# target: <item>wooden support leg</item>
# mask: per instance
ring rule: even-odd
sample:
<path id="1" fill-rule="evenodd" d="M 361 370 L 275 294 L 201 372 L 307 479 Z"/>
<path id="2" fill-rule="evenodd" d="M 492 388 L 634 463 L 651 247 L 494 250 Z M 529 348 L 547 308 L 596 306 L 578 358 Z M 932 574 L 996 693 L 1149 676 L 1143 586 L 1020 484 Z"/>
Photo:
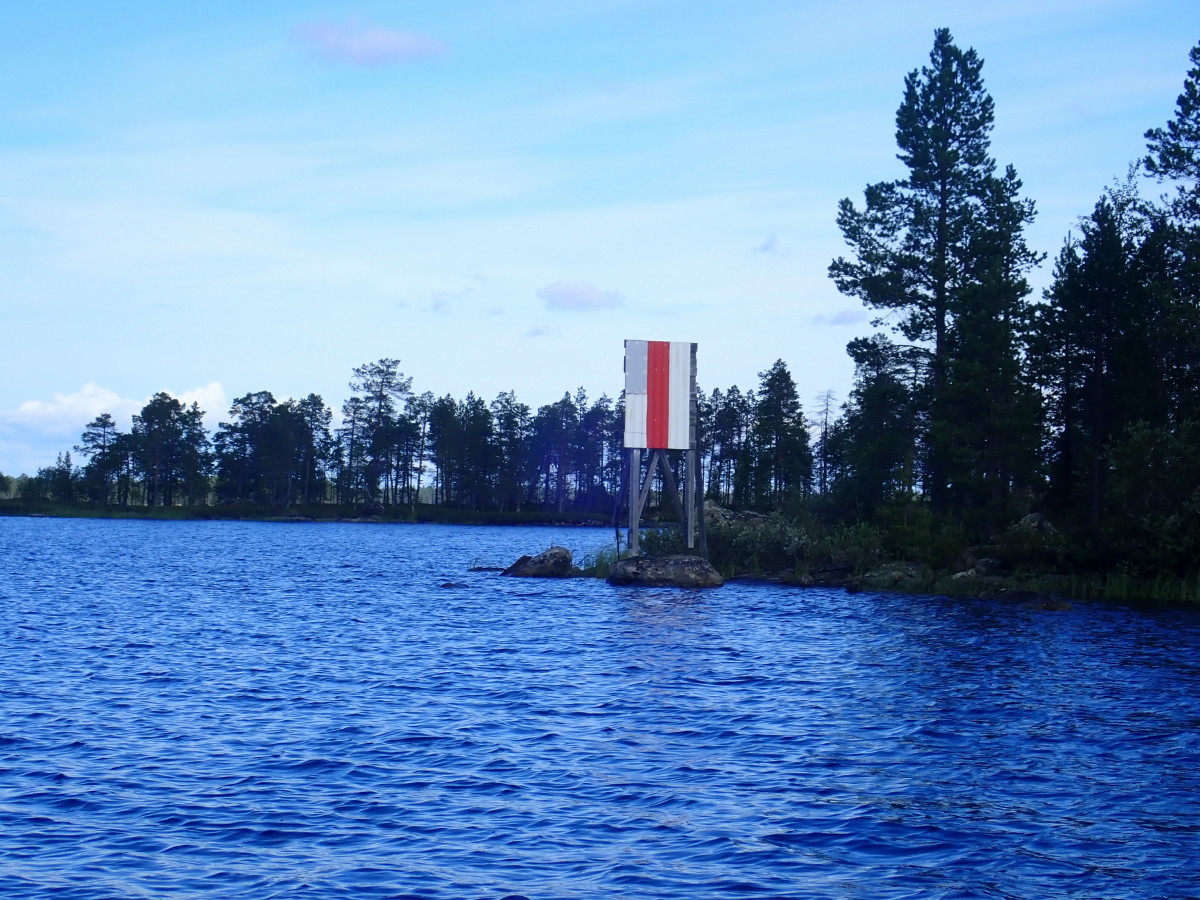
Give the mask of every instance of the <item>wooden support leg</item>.
<path id="1" fill-rule="evenodd" d="M 686 529 L 685 512 L 678 487 L 676 483 L 675 474 L 665 451 L 656 451 L 663 470 L 663 481 L 664 487 L 682 529 Z"/>
<path id="2" fill-rule="evenodd" d="M 638 499 L 638 506 L 639 516 L 647 501 L 653 485 L 653 480 L 656 469 L 661 460 L 663 451 L 655 449 L 651 453 L 648 460 L 646 477 L 644 483 L 641 484 Z M 640 461 L 640 450 L 639 452 L 639 463 Z"/>
<path id="3" fill-rule="evenodd" d="M 686 456 L 686 468 L 684 484 L 685 510 L 684 523 L 686 538 L 686 546 L 688 550 L 694 550 L 696 546 L 696 480 L 694 476 L 697 463 L 697 453 L 695 449 L 689 449 Z"/>
<path id="4" fill-rule="evenodd" d="M 635 557 L 639 555 L 639 544 L 638 533 L 642 507 L 641 490 L 641 450 L 637 448 L 630 448 L 629 453 L 629 526 L 628 548 L 630 556 Z"/>
<path id="5" fill-rule="evenodd" d="M 697 466 L 694 476 L 694 481 L 696 493 L 696 506 L 698 521 L 699 553 L 702 558 L 708 561 L 708 550 L 706 528 L 706 518 L 704 508 L 704 486 L 702 473 L 697 462 Z"/>

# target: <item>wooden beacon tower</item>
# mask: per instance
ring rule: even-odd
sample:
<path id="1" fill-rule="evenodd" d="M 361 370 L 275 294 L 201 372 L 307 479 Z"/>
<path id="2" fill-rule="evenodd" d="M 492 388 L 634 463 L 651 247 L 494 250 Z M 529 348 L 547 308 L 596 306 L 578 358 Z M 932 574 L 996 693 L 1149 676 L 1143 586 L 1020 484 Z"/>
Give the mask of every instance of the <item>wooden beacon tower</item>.
<path id="1" fill-rule="evenodd" d="M 639 553 L 639 531 L 641 516 L 657 470 L 661 470 L 664 489 L 679 518 L 687 549 L 707 556 L 703 516 L 702 480 L 700 471 L 697 435 L 697 347 L 696 343 L 635 340 L 625 340 L 625 419 L 624 446 L 628 452 L 629 553 L 636 557 Z M 641 462 L 643 449 L 651 453 L 643 482 Z M 670 453 L 683 457 L 674 469 L 671 464 Z M 677 471 L 682 482 L 682 493 L 676 479 Z"/>

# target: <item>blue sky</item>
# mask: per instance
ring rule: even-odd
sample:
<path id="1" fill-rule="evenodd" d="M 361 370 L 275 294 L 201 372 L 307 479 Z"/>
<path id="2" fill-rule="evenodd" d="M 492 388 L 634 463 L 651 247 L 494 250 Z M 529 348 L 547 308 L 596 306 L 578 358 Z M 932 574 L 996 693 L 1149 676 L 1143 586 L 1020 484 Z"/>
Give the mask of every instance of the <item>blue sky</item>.
<path id="1" fill-rule="evenodd" d="M 416 390 L 491 398 L 508 389 L 535 407 L 583 385 L 592 396 L 620 391 L 623 338 L 697 341 L 703 387 L 751 386 L 777 358 L 788 363 L 807 406 L 824 389 L 845 397 L 852 375 L 844 344 L 871 329 L 867 312 L 835 291 L 825 269 L 844 249 L 835 222 L 837 200 L 903 173 L 895 158 L 894 119 L 906 73 L 926 62 L 937 26 L 979 52 L 996 109 L 993 155 L 1015 166 L 1040 214 L 1028 240 L 1052 259 L 1075 222 L 1144 149 L 1143 132 L 1169 119 L 1200 31 L 1200 5 L 1190 2 L 1048 0 L 995 3 L 548 0 L 484 3 L 151 2 L 46 0 L 0 7 L 0 331 L 0 473 L 31 472 L 77 442 L 84 424 L 100 412 L 112 412 L 122 427 L 156 390 L 199 401 L 214 426 L 237 395 L 268 389 L 279 399 L 316 392 L 339 409 L 352 366 L 397 357 Z M 1049 262 L 1033 277 L 1039 293 L 1049 278 Z"/>

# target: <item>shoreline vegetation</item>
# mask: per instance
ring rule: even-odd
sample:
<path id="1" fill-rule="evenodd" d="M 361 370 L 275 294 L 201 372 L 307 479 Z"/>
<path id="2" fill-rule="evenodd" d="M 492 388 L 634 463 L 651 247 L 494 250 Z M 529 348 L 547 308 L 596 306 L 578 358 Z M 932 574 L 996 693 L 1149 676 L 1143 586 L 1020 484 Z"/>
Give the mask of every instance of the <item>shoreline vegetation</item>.
<path id="1" fill-rule="evenodd" d="M 840 588 L 851 592 L 874 591 L 1006 599 L 1030 608 L 1053 610 L 1068 608 L 1067 600 L 1093 600 L 1180 605 L 1200 604 L 1200 577 L 1189 575 L 1140 576 L 1129 572 L 1071 568 L 1069 543 L 1042 516 L 1028 516 L 991 545 L 942 549 L 942 559 L 919 556 L 901 559 L 887 549 L 895 543 L 876 528 L 864 525 L 828 529 L 813 521 L 805 523 L 778 515 L 726 510 L 709 501 L 706 508 L 710 561 L 727 581 L 753 581 L 791 586 Z M 108 507 L 0 500 L 0 516 L 169 521 L 251 521 L 267 523 L 345 523 L 579 527 L 615 531 L 609 515 L 531 510 L 513 512 L 456 510 L 427 504 L 378 511 L 326 505 L 280 514 L 278 510 L 249 504 L 233 507 Z M 672 522 L 645 523 L 641 538 L 647 556 L 683 552 L 680 535 Z M 579 561 L 583 577 L 604 579 L 615 562 L 622 557 L 623 528 L 614 542 Z"/>
<path id="2" fill-rule="evenodd" d="M 1048 257 L 1027 245 L 1025 233 L 1037 213 L 1014 167 L 995 160 L 990 141 L 997 111 L 982 79 L 983 59 L 939 28 L 927 64 L 908 72 L 894 122 L 903 178 L 866 185 L 861 200 L 842 199 L 835 218 L 848 250 L 827 269 L 839 293 L 879 313 L 874 332 L 846 345 L 856 372 L 847 398 L 820 393 L 806 413 L 788 365 L 777 359 L 752 387 L 697 391 L 698 472 L 688 471 L 711 507 L 709 558 L 719 572 L 798 583 L 958 593 L 998 593 L 1200 602 L 1200 44 L 1195 45 L 1172 119 L 1145 132 L 1145 154 L 1104 192 L 1054 258 L 1052 284 L 1035 300 L 1027 276 Z M 238 396 L 212 435 L 202 410 L 160 391 L 123 431 L 108 412 L 90 421 L 75 448 L 35 474 L 0 478 L 1 513 L 150 518 L 350 519 L 489 524 L 608 524 L 621 521 L 628 485 L 644 473 L 629 472 L 623 447 L 624 397 L 589 397 L 583 389 L 534 410 L 506 391 L 493 400 L 416 392 L 395 358 L 354 367 L 339 422 L 320 395 L 280 401 L 268 390 Z M 647 531 L 648 553 L 673 552 L 673 531 Z M 1139 193 L 1148 181 L 1169 192 L 1151 200 Z"/>

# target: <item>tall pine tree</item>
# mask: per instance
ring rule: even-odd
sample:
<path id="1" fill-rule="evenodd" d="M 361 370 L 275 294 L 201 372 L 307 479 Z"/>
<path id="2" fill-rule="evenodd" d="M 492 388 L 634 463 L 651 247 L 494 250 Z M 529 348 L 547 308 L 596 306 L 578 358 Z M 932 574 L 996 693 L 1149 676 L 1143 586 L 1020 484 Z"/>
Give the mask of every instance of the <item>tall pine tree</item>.
<path id="1" fill-rule="evenodd" d="M 1011 493 L 1023 476 L 1037 439 L 1032 394 L 1015 364 L 994 365 L 990 362 L 1018 358 L 1018 330 L 1029 288 L 1023 276 L 1039 259 L 1024 244 L 1023 230 L 1034 218 L 1033 204 L 1019 196 L 1021 184 L 1011 166 L 998 176 L 989 148 L 995 107 L 982 82 L 982 61 L 973 49 L 959 50 L 947 29 L 937 30 L 929 65 L 907 74 L 903 100 L 896 114 L 896 139 L 908 177 L 867 186 L 861 211 L 848 198 L 839 205 L 838 224 L 854 255 L 833 261 L 829 271 L 839 290 L 873 307 L 898 314 L 897 329 L 910 341 L 920 342 L 929 354 L 928 383 L 920 394 L 928 405 L 924 440 L 924 489 L 936 511 L 958 511 Z"/>

